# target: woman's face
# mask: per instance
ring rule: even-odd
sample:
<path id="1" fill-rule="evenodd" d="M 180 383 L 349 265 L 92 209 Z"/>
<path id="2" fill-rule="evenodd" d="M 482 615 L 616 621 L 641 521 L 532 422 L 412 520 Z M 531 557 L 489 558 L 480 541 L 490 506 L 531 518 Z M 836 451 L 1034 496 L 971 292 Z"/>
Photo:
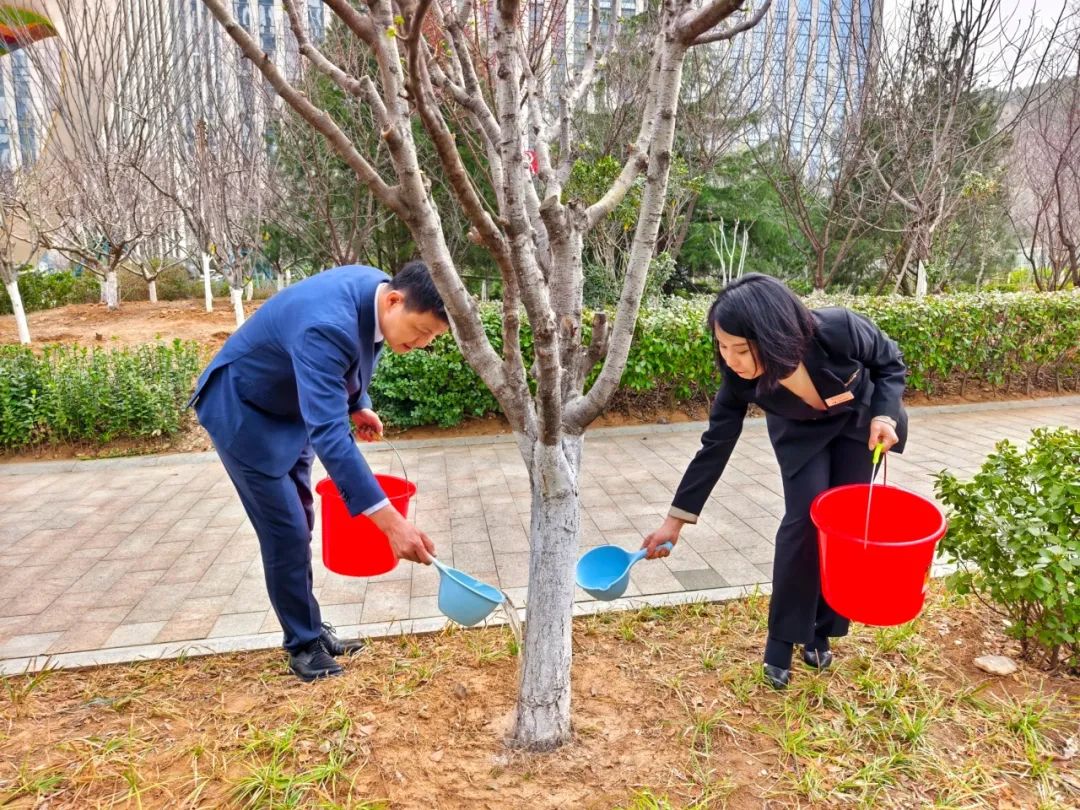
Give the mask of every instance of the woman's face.
<path id="1" fill-rule="evenodd" d="M 744 379 L 750 380 L 758 378 L 763 374 L 763 370 L 758 360 L 755 347 L 747 339 L 729 334 L 716 326 L 715 333 L 722 359 L 731 371 Z"/>

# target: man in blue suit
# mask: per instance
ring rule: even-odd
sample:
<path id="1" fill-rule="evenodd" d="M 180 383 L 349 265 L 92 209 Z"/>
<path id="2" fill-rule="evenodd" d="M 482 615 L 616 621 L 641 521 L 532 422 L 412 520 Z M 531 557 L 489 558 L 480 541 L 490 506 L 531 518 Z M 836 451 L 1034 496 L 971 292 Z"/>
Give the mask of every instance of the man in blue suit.
<path id="1" fill-rule="evenodd" d="M 424 347 L 449 328 L 444 306 L 425 264 L 416 260 L 405 265 L 393 279 L 373 268 L 356 265 L 327 270 L 273 295 L 229 338 L 201 376 L 191 400 L 239 495 L 259 539 L 269 598 L 282 627 L 291 670 L 305 682 L 343 672 L 334 658 L 361 649 L 362 642 L 342 642 L 322 619 L 312 588 L 311 543 L 314 515 L 310 476 L 314 454 L 320 458 L 352 515 L 366 514 L 387 535 L 398 558 L 429 564 L 435 550 L 432 541 L 390 506 L 350 433 L 349 415 L 363 440 L 376 440 L 383 427 L 367 393 L 383 345 L 399 354 Z"/>

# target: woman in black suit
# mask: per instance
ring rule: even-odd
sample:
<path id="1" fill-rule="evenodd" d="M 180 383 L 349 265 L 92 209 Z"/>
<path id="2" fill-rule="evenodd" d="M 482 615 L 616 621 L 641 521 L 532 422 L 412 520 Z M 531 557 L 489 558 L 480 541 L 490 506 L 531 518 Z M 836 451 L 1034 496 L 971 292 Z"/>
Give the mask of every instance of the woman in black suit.
<path id="1" fill-rule="evenodd" d="M 849 621 L 832 610 L 821 596 L 816 530 L 809 517 L 810 503 L 820 492 L 838 485 L 868 482 L 872 474 L 871 450 L 878 444 L 902 452 L 907 432 L 907 417 L 901 403 L 906 371 L 898 345 L 866 318 L 843 308 L 810 309 L 778 280 L 758 274 L 750 274 L 725 286 L 707 315 L 723 383 L 713 403 L 701 447 L 685 471 L 666 520 L 642 543 L 651 559 L 670 553 L 656 548 L 664 542 L 677 543 L 683 524 L 696 522 L 739 437 L 748 404 L 754 403 L 766 412 L 768 430 L 783 478 L 785 513 L 776 536 L 768 630 L 764 654 L 764 676 L 777 689 L 789 683 L 794 644 L 802 645 L 805 664 L 823 670 L 833 661 L 828 639 L 846 635 Z"/>

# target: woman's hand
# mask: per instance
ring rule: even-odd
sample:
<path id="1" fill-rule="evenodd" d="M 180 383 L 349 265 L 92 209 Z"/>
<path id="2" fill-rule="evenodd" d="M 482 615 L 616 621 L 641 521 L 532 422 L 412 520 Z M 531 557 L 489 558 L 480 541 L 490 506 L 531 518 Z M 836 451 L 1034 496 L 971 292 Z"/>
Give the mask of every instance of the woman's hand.
<path id="1" fill-rule="evenodd" d="M 868 444 L 869 450 L 874 450 L 878 444 L 882 444 L 885 452 L 888 452 L 893 446 L 899 442 L 899 438 L 894 427 L 887 421 L 880 419 L 873 419 L 870 424 L 869 440 Z"/>
<path id="2" fill-rule="evenodd" d="M 684 522 L 676 518 L 668 516 L 661 527 L 649 534 L 643 541 L 642 548 L 647 549 L 646 559 L 654 559 L 669 556 L 671 549 L 657 549 L 664 543 L 669 542 L 674 546 L 678 541 L 680 532 Z"/>

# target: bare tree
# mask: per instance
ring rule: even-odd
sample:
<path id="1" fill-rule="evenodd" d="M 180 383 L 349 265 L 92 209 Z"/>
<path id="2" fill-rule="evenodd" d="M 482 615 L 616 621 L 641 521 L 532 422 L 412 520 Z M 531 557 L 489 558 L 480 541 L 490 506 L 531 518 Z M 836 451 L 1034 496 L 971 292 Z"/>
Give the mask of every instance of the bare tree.
<path id="1" fill-rule="evenodd" d="M 776 190 L 788 228 L 803 236 L 793 243 L 805 247 L 807 271 L 815 291 L 829 287 L 860 238 L 873 231 L 877 212 L 869 188 L 878 181 L 870 165 L 868 145 L 870 123 L 866 113 L 868 90 L 866 73 L 873 57 L 861 32 L 871 21 L 850 20 L 851 7 L 821 7 L 811 36 L 809 18 L 770 21 L 769 54 L 773 54 L 771 90 L 762 108 L 762 125 L 757 132 L 769 135 L 769 145 L 752 151 L 759 168 Z M 791 29 L 802 25 L 806 30 Z"/>
<path id="2" fill-rule="evenodd" d="M 720 287 L 726 286 L 730 282 L 743 276 L 748 247 L 749 229 L 736 218 L 730 238 L 727 234 L 724 221 L 721 217 L 719 226 L 710 236 L 710 243 L 716 257 L 719 270 L 719 277 Z M 742 228 L 740 241 L 740 226 Z M 735 260 L 738 252 L 738 261 Z"/>
<path id="3" fill-rule="evenodd" d="M 461 352 L 497 398 L 512 427 L 531 479 L 533 499 L 526 637 L 513 743 L 533 749 L 553 748 L 568 739 L 570 728 L 571 612 L 580 521 L 578 487 L 584 431 L 608 403 L 622 376 L 664 206 L 684 61 L 691 47 L 734 35 L 759 20 L 763 8 L 741 15 L 742 0 L 666 0 L 642 81 L 647 86 L 638 131 L 627 147 L 624 168 L 607 193 L 590 207 L 561 197 L 575 154 L 569 119 L 597 77 L 596 47 L 587 49 L 581 68 L 573 77 L 535 74 L 527 57 L 524 8 L 517 0 L 499 0 L 493 7 L 428 0 L 409 5 L 379 0 L 357 7 L 345 0 L 325 0 L 325 5 L 371 53 L 372 72 L 350 73 L 329 61 L 308 37 L 295 0 L 283 0 L 305 61 L 371 109 L 392 163 L 392 179 L 384 178 L 326 111 L 317 107 L 279 72 L 220 0 L 203 1 L 279 94 L 311 127 L 327 138 L 380 203 L 407 224 L 442 293 Z M 614 208 L 641 174 L 646 178 L 634 241 L 613 325 L 600 313 L 594 319 L 589 343 L 582 341 L 582 240 Z M 467 292 L 455 267 L 428 176 L 440 170 L 471 225 L 472 238 L 489 251 L 502 276 L 502 357 L 495 351 L 482 328 L 477 303 Z M 491 203 L 478 194 L 479 178 L 469 174 L 448 123 L 449 110 L 457 108 L 482 145 L 495 198 Z M 415 115 L 437 150 L 438 163 L 419 165 L 412 126 Z M 523 364 L 520 331 L 522 307 L 531 325 L 535 360 L 530 369 Z M 474 15 L 491 23 L 491 38 L 469 27 Z M 587 373 L 600 361 L 604 365 L 590 390 L 583 391 Z M 535 151 L 538 173 L 532 176 L 524 155 Z M 530 389 L 528 375 L 535 377 L 535 396 Z M 589 43 L 599 42 L 594 24 Z"/>
<path id="4" fill-rule="evenodd" d="M 274 255 L 307 257 L 316 268 L 353 264 L 359 261 L 376 262 L 380 234 L 386 230 L 393 216 L 363 184 L 357 183 L 354 172 L 325 139 L 313 137 L 307 122 L 292 116 L 282 116 L 278 124 L 277 181 L 281 193 L 270 217 L 282 248 L 292 247 L 291 251 L 276 251 Z M 390 171 L 389 158 L 372 113 L 319 71 L 309 71 L 297 80 L 302 92 L 317 104 L 348 109 L 341 124 L 363 153 L 372 155 L 373 164 L 383 171 Z M 321 48 L 333 62 L 352 72 L 362 71 L 368 59 L 367 49 L 342 26 L 331 26 Z"/>
<path id="5" fill-rule="evenodd" d="M 1047 87 L 1018 126 L 1010 161 L 1010 176 L 1013 193 L 1012 218 L 1016 233 L 1039 290 L 1057 290 L 1070 283 L 1080 288 L 1080 30 L 1077 26 L 1080 16 L 1075 12 L 1067 22 L 1065 35 L 1061 37 L 1055 59 L 1062 71 L 1047 82 Z"/>
<path id="6" fill-rule="evenodd" d="M 907 286 L 920 296 L 927 291 L 927 267 L 936 232 L 960 207 L 972 173 L 986 171 L 997 159 L 1031 101 L 1029 94 L 1007 115 L 1003 115 L 1005 99 L 1009 98 L 1030 54 L 1037 53 L 1033 77 L 1042 76 L 1044 52 L 1037 50 L 1033 24 L 1013 37 L 1004 30 L 999 0 L 960 0 L 945 10 L 934 0 L 922 0 L 911 7 L 893 37 L 885 37 L 871 87 L 875 104 L 873 165 L 884 199 L 900 217 L 896 230 L 901 241 L 891 267 L 878 286 L 880 290 L 892 279 L 895 287 Z"/>
<path id="7" fill-rule="evenodd" d="M 34 213 L 39 209 L 40 189 L 38 175 L 21 167 L 0 171 L 0 276 L 10 299 L 21 344 L 29 344 L 31 340 L 28 323 L 18 284 L 19 271 L 34 255 L 42 243 L 41 224 Z"/>
<path id="8" fill-rule="evenodd" d="M 157 279 L 162 273 L 172 269 L 185 267 L 190 260 L 187 249 L 187 239 L 183 220 L 173 211 L 173 226 L 164 225 L 153 238 L 143 240 L 129 253 L 122 267 L 133 275 L 143 279 L 147 283 L 149 301 L 155 304 L 158 300 L 157 291 Z"/>
<path id="9" fill-rule="evenodd" d="M 119 306 L 118 269 L 142 242 L 156 238 L 171 223 L 171 206 L 144 177 L 142 168 L 158 160 L 157 139 L 165 122 L 160 115 L 167 86 L 160 81 L 162 62 L 171 58 L 166 43 L 171 20 L 166 6 L 146 0 L 135 0 L 115 5 L 56 0 L 54 18 L 60 33 L 58 50 L 34 47 L 27 50 L 43 80 L 53 83 L 51 94 L 55 99 L 53 136 L 38 162 L 52 194 L 47 206 L 50 225 L 45 244 L 84 266 L 102 281 L 103 299 L 112 310 Z"/>
<path id="10" fill-rule="evenodd" d="M 763 85 L 758 66 L 751 57 L 750 37 L 707 42 L 687 53 L 679 99 L 680 119 L 657 249 L 676 257 L 686 240 L 703 187 L 714 176 L 717 164 L 740 145 L 761 110 Z M 624 158 L 625 144 L 633 140 L 649 87 L 639 80 L 649 67 L 650 47 L 662 25 L 661 7 L 646 4 L 642 12 L 620 30 L 613 51 L 600 57 L 607 64 L 591 96 L 597 102 L 589 113 L 578 114 L 572 121 L 574 136 L 590 146 L 582 157 L 594 171 L 598 157 Z M 600 263 L 615 280 L 622 280 L 618 270 L 628 255 L 632 239 L 617 216 L 591 231 L 585 244 L 602 258 Z M 608 16 L 619 11 L 617 2 L 615 12 L 600 10 L 598 32 L 603 36 Z M 761 43 L 752 50 L 764 49 L 763 27 L 759 26 L 751 35 Z M 641 182 L 640 177 L 632 207 L 624 201 L 623 208 L 636 208 Z M 625 214 L 632 218 L 636 212 L 632 209 Z"/>

